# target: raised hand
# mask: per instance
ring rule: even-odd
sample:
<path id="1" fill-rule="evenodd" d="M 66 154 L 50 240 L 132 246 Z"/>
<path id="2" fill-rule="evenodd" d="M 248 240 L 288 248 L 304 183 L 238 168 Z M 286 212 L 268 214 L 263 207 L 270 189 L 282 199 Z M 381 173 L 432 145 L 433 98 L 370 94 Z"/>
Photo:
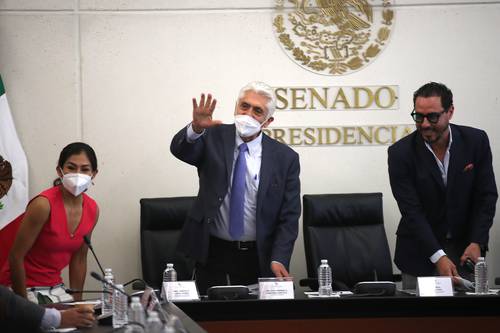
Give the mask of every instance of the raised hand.
<path id="1" fill-rule="evenodd" d="M 194 97 L 192 100 L 193 102 L 193 117 L 192 126 L 193 130 L 197 133 L 201 133 L 204 129 L 222 124 L 222 121 L 218 120 L 213 120 L 212 117 L 216 104 L 216 99 L 212 99 L 211 94 L 208 94 L 205 101 L 205 94 L 201 94 L 199 105 Z"/>

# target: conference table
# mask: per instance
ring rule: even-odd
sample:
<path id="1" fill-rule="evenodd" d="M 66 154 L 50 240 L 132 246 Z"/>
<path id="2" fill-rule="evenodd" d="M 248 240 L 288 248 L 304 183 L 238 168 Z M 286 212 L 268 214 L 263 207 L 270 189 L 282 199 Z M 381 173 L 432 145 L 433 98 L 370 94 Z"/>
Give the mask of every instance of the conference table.
<path id="1" fill-rule="evenodd" d="M 429 333 L 434 332 L 500 332 L 500 296 L 475 296 L 459 295 L 451 297 L 420 297 L 399 294 L 391 297 L 360 297 L 352 296 L 337 298 L 320 299 L 318 298 L 310 299 L 298 294 L 294 300 L 248 300 L 224 301 L 178 302 L 176 305 L 193 320 L 210 333 L 236 332 L 240 333 L 253 332 L 285 332 L 289 333 L 302 332 L 421 332 Z"/>
<path id="2" fill-rule="evenodd" d="M 458 294 L 452 297 L 417 297 L 399 293 L 395 296 L 387 297 L 368 297 L 346 296 L 339 298 L 308 298 L 301 293 L 292 300 L 226 300 L 222 301 L 206 300 L 165 304 L 164 308 L 170 313 L 175 313 L 181 320 L 188 333 L 222 333 L 229 332 L 248 333 L 285 332 L 289 333 L 302 332 L 347 332 L 351 333 L 362 332 L 423 332 L 427 333 L 438 332 L 500 332 L 500 296 L 482 296 Z M 113 330 L 111 326 L 96 326 L 83 332 L 119 332 L 123 330 Z"/>

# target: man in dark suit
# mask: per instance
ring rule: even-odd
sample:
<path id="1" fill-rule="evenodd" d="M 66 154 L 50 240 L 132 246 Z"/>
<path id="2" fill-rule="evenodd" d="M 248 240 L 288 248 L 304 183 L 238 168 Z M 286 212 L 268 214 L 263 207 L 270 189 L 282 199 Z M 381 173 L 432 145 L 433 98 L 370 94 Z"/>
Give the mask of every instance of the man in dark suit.
<path id="1" fill-rule="evenodd" d="M 274 276 L 278 277 L 287 276 L 293 247 L 298 233 L 298 223 L 301 207 L 300 202 L 299 155 L 287 146 L 272 139 L 262 133 L 261 129 L 266 127 L 274 120 L 275 99 L 273 91 L 268 85 L 260 82 L 253 82 L 241 89 L 235 109 L 235 124 L 225 125 L 211 118 L 217 101 L 210 96 L 202 94 L 199 103 L 193 98 L 193 120 L 187 127 L 180 130 L 174 137 L 171 144 L 171 152 L 179 159 L 197 167 L 199 178 L 199 190 L 198 195 L 185 223 L 179 243 L 179 250 L 196 261 L 196 281 L 200 292 L 204 293 L 208 287 L 216 285 L 257 283 L 258 277 Z"/>
<path id="2" fill-rule="evenodd" d="M 416 285 L 416 277 L 433 275 L 452 276 L 455 283 L 459 283 L 458 276 L 472 278 L 462 266 L 469 257 L 474 262 L 486 252 L 489 236 L 489 230 L 492 224 L 498 195 L 492 165 L 492 155 L 487 135 L 484 131 L 469 127 L 454 125 L 449 123 L 454 113 L 453 98 L 452 92 L 443 84 L 431 82 L 418 89 L 413 95 L 414 107 L 412 116 L 416 123 L 416 131 L 392 145 L 388 151 L 389 174 L 392 191 L 402 215 L 397 231 L 395 262 L 403 274 L 403 289 L 414 289 Z"/>
<path id="3" fill-rule="evenodd" d="M 0 284 L 0 327 L 2 332 L 36 332 L 53 328 L 77 327 L 87 327 L 92 326 L 95 320 L 93 315 L 93 311 L 87 308 L 73 308 L 61 311 L 51 308 L 45 308 L 31 302 L 25 298 L 17 295 L 9 289 Z"/>

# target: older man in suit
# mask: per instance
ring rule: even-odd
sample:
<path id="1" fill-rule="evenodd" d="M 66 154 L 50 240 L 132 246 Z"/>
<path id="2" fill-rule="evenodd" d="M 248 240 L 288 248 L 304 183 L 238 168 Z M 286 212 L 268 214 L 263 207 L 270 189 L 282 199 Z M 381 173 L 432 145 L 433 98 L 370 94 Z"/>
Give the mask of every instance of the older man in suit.
<path id="1" fill-rule="evenodd" d="M 484 131 L 469 127 L 450 124 L 454 111 L 452 91 L 442 84 L 431 82 L 418 89 L 413 95 L 414 109 L 411 115 L 416 123 L 416 131 L 392 145 L 388 151 L 389 174 L 392 191 L 402 215 L 397 231 L 395 262 L 403 274 L 403 288 L 412 289 L 416 288 L 416 277 L 429 275 L 452 276 L 455 283 L 459 282 L 458 276 L 473 278 L 463 268 L 463 264 L 468 258 L 475 262 L 487 249 L 490 228 L 493 222 L 498 195 L 492 165 L 492 155 L 487 135 Z"/>
<path id="2" fill-rule="evenodd" d="M 1 332 L 7 333 L 12 332 L 39 332 L 56 328 L 65 328 L 77 326 L 80 327 L 91 327 L 95 322 L 93 311 L 87 308 L 72 308 L 60 311 L 53 308 L 44 308 L 16 294 L 5 286 L 0 285 L 0 324 Z"/>
<path id="3" fill-rule="evenodd" d="M 196 260 L 196 279 L 199 290 L 204 293 L 208 287 L 215 285 L 256 283 L 260 276 L 288 276 L 289 264 L 298 229 L 300 209 L 299 155 L 287 146 L 270 138 L 261 131 L 274 120 L 275 99 L 273 91 L 269 86 L 261 82 L 252 82 L 241 89 L 235 108 L 235 124 L 225 125 L 211 118 L 217 102 L 211 95 L 202 94 L 199 102 L 193 98 L 193 118 L 191 123 L 176 134 L 171 142 L 171 152 L 179 159 L 197 167 L 200 187 L 198 195 L 185 223 L 179 243 L 179 250 Z"/>

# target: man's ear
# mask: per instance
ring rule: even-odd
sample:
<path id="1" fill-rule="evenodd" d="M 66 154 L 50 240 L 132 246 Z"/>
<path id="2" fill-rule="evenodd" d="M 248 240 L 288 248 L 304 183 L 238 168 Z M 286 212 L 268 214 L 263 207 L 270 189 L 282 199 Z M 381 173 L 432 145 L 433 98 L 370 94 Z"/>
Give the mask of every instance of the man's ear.
<path id="1" fill-rule="evenodd" d="M 448 120 L 451 120 L 453 116 L 454 112 L 454 107 L 453 105 L 451 106 L 450 107 L 447 113 L 448 113 Z"/>
<path id="2" fill-rule="evenodd" d="M 273 122 L 274 118 L 275 117 L 271 117 L 267 120 L 266 120 L 262 126 L 262 128 L 265 128 L 269 126 L 269 124 Z"/>

